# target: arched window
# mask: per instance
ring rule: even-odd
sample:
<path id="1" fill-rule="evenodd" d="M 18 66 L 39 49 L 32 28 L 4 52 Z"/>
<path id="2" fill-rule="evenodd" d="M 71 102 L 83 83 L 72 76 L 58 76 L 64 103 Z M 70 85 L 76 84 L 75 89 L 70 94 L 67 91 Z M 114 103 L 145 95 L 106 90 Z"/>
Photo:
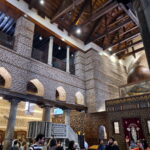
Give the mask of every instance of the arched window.
<path id="1" fill-rule="evenodd" d="M 81 92 L 77 92 L 75 95 L 75 102 L 76 104 L 85 105 L 84 97 L 82 93 Z"/>
<path id="2" fill-rule="evenodd" d="M 107 136 L 106 127 L 102 125 L 100 126 L 99 127 L 99 133 L 98 131 L 99 135 L 99 139 L 107 139 Z"/>
<path id="3" fill-rule="evenodd" d="M 4 67 L 0 67 L 0 87 L 6 88 L 10 88 L 12 83 L 12 79 L 11 75 Z"/>
<path id="4" fill-rule="evenodd" d="M 44 96 L 44 87 L 42 83 L 37 79 L 32 79 L 34 80 L 30 80 L 27 84 L 27 92 L 34 95 L 40 96 Z"/>
<path id="5" fill-rule="evenodd" d="M 56 91 L 56 100 L 65 101 L 66 101 L 66 93 L 65 89 L 61 86 L 57 88 Z"/>

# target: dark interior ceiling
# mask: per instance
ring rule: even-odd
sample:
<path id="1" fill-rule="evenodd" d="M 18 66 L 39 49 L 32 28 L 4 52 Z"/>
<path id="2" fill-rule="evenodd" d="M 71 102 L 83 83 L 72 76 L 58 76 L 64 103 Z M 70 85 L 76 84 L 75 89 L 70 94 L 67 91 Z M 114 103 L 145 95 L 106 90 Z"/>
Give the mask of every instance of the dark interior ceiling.
<path id="1" fill-rule="evenodd" d="M 93 42 L 95 43 L 107 51 L 111 47 L 112 49 L 111 54 L 116 54 L 120 58 L 130 55 L 133 55 L 143 49 L 143 48 L 135 50 L 133 46 L 143 42 L 140 40 L 134 43 L 132 40 L 136 37 L 140 35 L 138 24 L 138 21 L 133 12 L 132 5 L 130 0 L 73 0 L 61 0 L 61 4 L 59 0 L 45 0 L 43 5 L 40 4 L 40 0 L 25 0 L 29 5 L 30 9 L 34 8 L 38 10 L 38 14 L 43 17 L 47 16 L 46 17 L 50 18 L 52 23 L 57 23 L 60 29 L 66 29 L 70 35 L 73 35 L 86 43 Z M 76 32 L 77 27 L 82 30 L 82 34 L 78 35 Z M 133 52 L 128 52 L 128 47 L 132 47 Z"/>

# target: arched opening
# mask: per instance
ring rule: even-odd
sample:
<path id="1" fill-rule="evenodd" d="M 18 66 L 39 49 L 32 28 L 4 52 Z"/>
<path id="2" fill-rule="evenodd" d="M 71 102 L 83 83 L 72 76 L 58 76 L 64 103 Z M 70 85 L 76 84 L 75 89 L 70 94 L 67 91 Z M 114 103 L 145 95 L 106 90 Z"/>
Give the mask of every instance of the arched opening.
<path id="1" fill-rule="evenodd" d="M 56 100 L 65 101 L 66 101 L 66 93 L 65 89 L 61 86 L 57 88 L 56 91 Z"/>
<path id="2" fill-rule="evenodd" d="M 84 97 L 82 93 L 81 92 L 77 92 L 75 95 L 75 104 L 85 105 Z"/>
<path id="3" fill-rule="evenodd" d="M 106 128 L 104 125 L 100 125 L 102 126 L 99 126 L 99 133 L 98 131 L 99 135 L 99 139 L 103 140 L 106 139 L 107 139 L 107 135 Z"/>
<path id="4" fill-rule="evenodd" d="M 32 79 L 34 80 L 30 80 L 27 84 L 27 91 L 30 95 L 31 94 L 39 96 L 44 96 L 44 87 L 42 83 L 37 79 Z"/>
<path id="5" fill-rule="evenodd" d="M 4 67 L 0 67 L 0 87 L 6 88 L 10 88 L 12 83 L 12 78 L 10 74 Z"/>

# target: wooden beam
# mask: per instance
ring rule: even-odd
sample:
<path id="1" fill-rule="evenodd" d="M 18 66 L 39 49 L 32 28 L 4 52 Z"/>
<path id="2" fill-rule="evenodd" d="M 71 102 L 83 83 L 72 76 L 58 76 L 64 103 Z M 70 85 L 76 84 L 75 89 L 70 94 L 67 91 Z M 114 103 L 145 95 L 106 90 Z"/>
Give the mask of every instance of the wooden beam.
<path id="1" fill-rule="evenodd" d="M 131 48 L 129 47 L 135 46 L 139 44 L 143 43 L 142 40 L 140 40 L 138 41 L 133 43 L 129 45 L 125 48 L 121 49 L 118 51 L 118 50 L 113 52 L 113 54 L 118 54 L 122 52 L 126 51 L 126 49 Z"/>
<path id="2" fill-rule="evenodd" d="M 124 55 L 118 58 L 121 59 L 122 59 L 128 56 L 132 55 L 145 49 L 144 47 L 137 49 Z"/>
<path id="3" fill-rule="evenodd" d="M 90 40 L 93 42 L 99 40 L 103 38 L 109 33 L 110 34 L 117 31 L 118 30 L 124 26 L 132 22 L 130 18 L 129 18 L 123 22 L 121 22 L 121 24 L 111 29 L 107 30 L 107 32 L 103 33 L 105 34 L 100 35 L 93 39 Z"/>
<path id="4" fill-rule="evenodd" d="M 97 20 L 96 21 L 93 26 L 88 35 L 86 38 L 85 42 L 87 45 L 88 41 L 90 41 L 90 38 L 94 32 L 98 29 L 100 24 L 101 24 L 101 18 L 100 18 Z"/>
<path id="5" fill-rule="evenodd" d="M 130 40 L 140 35 L 140 33 L 138 32 L 134 32 L 136 33 L 133 33 L 129 36 L 122 39 L 121 40 L 116 42 L 111 45 L 109 45 L 109 46 L 104 48 L 106 51 L 109 47 L 113 47 L 116 46 L 120 43 L 122 43 L 126 41 Z"/>
<path id="6" fill-rule="evenodd" d="M 125 4 L 119 3 L 119 5 L 126 13 L 133 21 L 137 26 L 139 26 L 139 22 L 137 18 L 130 9 L 126 10 L 128 9 L 123 5 Z"/>
<path id="7" fill-rule="evenodd" d="M 95 11 L 92 16 L 87 19 L 84 23 L 80 25 L 82 27 L 91 23 L 92 22 L 93 22 L 101 17 L 109 12 L 113 9 L 117 7 L 118 5 L 118 4 L 116 1 L 111 3 L 110 4 L 105 6 L 106 7 L 102 7 L 99 11 Z"/>
<path id="8" fill-rule="evenodd" d="M 73 6 L 77 6 L 84 2 L 84 0 L 75 0 L 74 2 L 70 4 L 67 8 L 65 8 L 61 11 L 56 14 L 52 19 L 51 22 L 53 23 L 54 22 L 59 18 L 65 14 L 70 11 L 75 7 Z"/>
<path id="9" fill-rule="evenodd" d="M 79 12 L 78 13 L 78 14 L 74 20 L 71 24 L 68 31 L 70 34 L 70 30 L 71 31 L 73 27 L 77 22 L 81 16 L 84 10 L 87 6 L 89 4 L 90 0 L 84 0 L 84 2 L 80 8 Z"/>

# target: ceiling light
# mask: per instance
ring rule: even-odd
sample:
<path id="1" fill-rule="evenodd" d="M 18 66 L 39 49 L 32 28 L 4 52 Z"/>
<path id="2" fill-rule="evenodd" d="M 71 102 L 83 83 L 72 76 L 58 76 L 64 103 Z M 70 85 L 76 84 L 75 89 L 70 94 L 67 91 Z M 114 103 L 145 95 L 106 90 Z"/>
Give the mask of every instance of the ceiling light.
<path id="1" fill-rule="evenodd" d="M 4 99 L 2 98 L 4 97 L 0 96 L 0 100 Z"/>
<path id="2" fill-rule="evenodd" d="M 39 38 L 39 40 L 42 40 L 43 39 L 41 35 Z"/>
<path id="3" fill-rule="evenodd" d="M 65 41 L 64 37 L 63 39 L 62 37 L 62 41 Z"/>
<path id="4" fill-rule="evenodd" d="M 61 50 L 61 46 L 60 47 L 59 45 L 58 50 Z"/>
<path id="5" fill-rule="evenodd" d="M 27 18 L 27 14 L 24 14 L 24 17 Z"/>
<path id="6" fill-rule="evenodd" d="M 81 34 L 81 29 L 79 28 L 77 28 L 76 31 L 77 34 Z"/>
<path id="7" fill-rule="evenodd" d="M 9 18 L 7 17 L 6 15 L 4 18 L 5 20 Z"/>
<path id="8" fill-rule="evenodd" d="M 44 3 L 44 0 L 40 0 L 40 4 L 43 5 L 44 5 L 45 1 Z"/>
<path id="9" fill-rule="evenodd" d="M 108 48 L 109 51 L 113 51 L 112 50 L 111 46 L 110 48 Z"/>
<path id="10" fill-rule="evenodd" d="M 71 58 L 72 57 L 75 55 L 71 54 Z"/>

